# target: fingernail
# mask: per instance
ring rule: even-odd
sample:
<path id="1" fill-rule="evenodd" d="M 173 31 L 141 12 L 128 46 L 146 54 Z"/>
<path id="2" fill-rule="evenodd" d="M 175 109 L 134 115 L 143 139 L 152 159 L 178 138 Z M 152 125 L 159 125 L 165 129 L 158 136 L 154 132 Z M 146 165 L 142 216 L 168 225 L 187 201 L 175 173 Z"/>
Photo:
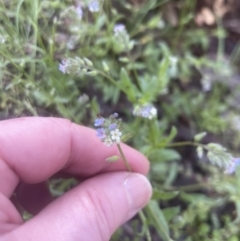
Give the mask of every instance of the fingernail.
<path id="1" fill-rule="evenodd" d="M 126 191 L 130 209 L 129 214 L 129 218 L 133 217 L 137 212 L 145 206 L 151 197 L 152 193 L 152 188 L 150 183 L 146 177 L 140 174 L 134 173 L 133 174 L 129 174 L 125 180 L 124 185 Z"/>

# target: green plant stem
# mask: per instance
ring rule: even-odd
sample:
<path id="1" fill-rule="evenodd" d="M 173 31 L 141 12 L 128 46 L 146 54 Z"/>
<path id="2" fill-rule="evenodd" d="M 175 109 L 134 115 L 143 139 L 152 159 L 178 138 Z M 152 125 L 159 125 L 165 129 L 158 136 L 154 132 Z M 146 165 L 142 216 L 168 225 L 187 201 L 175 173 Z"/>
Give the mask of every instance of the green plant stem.
<path id="1" fill-rule="evenodd" d="M 224 37 L 219 35 L 221 35 L 221 29 L 223 32 L 222 21 L 221 23 L 221 18 L 218 18 L 216 15 L 217 22 L 216 20 L 217 24 L 217 29 L 218 35 L 217 33 L 218 37 L 217 35 L 218 40 L 217 53 L 217 62 L 218 64 L 222 62 L 224 51 Z"/>
<path id="2" fill-rule="evenodd" d="M 138 213 L 142 223 L 143 223 L 143 227 L 144 226 L 146 230 L 142 230 L 146 232 L 146 235 L 147 241 L 151 241 L 152 239 L 151 240 L 151 235 L 149 229 L 147 225 L 147 219 L 145 215 L 141 209 Z"/>
<path id="3" fill-rule="evenodd" d="M 106 78 L 114 85 L 119 88 L 119 86 L 116 80 L 115 80 L 108 74 L 107 74 L 104 72 L 93 67 L 88 66 L 84 66 L 85 68 L 95 71 L 101 75 Z"/>
<path id="4" fill-rule="evenodd" d="M 182 186 L 171 186 L 163 189 L 166 191 L 193 191 L 202 190 L 204 188 L 209 188 L 209 184 L 207 183 L 196 183 L 198 184 L 194 184 Z"/>
<path id="5" fill-rule="evenodd" d="M 132 169 L 123 152 L 120 144 L 117 144 L 118 149 L 123 160 L 126 167 L 129 172 L 132 172 Z"/>
<path id="6" fill-rule="evenodd" d="M 150 232 L 147 225 L 147 219 L 143 211 L 141 209 L 138 213 L 141 221 L 143 225 L 146 229 L 146 235 L 147 241 L 151 241 L 152 240 L 151 237 Z M 132 169 L 124 154 L 124 152 L 123 152 L 120 144 L 117 144 L 117 147 L 123 160 L 126 167 L 129 172 L 132 172 Z"/>
<path id="7" fill-rule="evenodd" d="M 200 146 L 205 149 L 208 150 L 205 145 L 202 145 L 204 144 L 188 141 L 184 141 L 186 142 L 181 142 L 171 143 L 166 145 L 162 145 L 163 148 L 164 147 L 173 147 L 188 146 L 186 145 L 193 146 L 198 146 L 196 147 Z M 159 146 L 157 147 L 161 147 L 161 145 Z"/>
<path id="8" fill-rule="evenodd" d="M 97 70 L 98 73 L 105 77 L 113 84 L 117 87 L 119 88 L 118 83 L 109 75 L 99 70 Z"/>
<path id="9" fill-rule="evenodd" d="M 137 87 L 139 90 L 140 92 L 141 90 L 141 84 L 140 86 L 138 75 L 136 69 L 134 67 L 134 63 L 133 59 L 132 59 L 130 54 L 130 50 L 129 49 L 127 53 L 128 57 L 128 58 L 130 62 L 133 73 L 135 78 Z"/>

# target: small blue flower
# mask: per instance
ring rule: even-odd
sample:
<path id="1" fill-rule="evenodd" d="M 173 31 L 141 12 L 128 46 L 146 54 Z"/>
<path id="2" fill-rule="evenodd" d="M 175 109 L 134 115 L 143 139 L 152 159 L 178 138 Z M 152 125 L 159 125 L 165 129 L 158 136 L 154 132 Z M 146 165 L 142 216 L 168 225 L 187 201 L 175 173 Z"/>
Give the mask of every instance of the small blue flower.
<path id="1" fill-rule="evenodd" d="M 141 116 L 141 117 L 150 119 L 150 120 L 157 116 L 157 109 L 150 103 L 148 104 L 142 105 L 138 105 L 134 107 L 133 114 L 133 115 L 137 116 Z"/>
<path id="2" fill-rule="evenodd" d="M 117 124 L 115 123 L 111 123 L 113 124 L 110 124 L 108 128 L 110 129 L 108 130 L 112 130 L 111 131 L 116 129 L 117 128 Z"/>
<path id="3" fill-rule="evenodd" d="M 62 60 L 62 63 L 59 64 L 59 70 L 63 73 L 65 74 L 67 70 L 66 67 L 67 69 L 67 65 L 66 60 Z"/>
<path id="4" fill-rule="evenodd" d="M 225 173 L 230 174 L 234 173 L 236 170 L 236 169 L 240 164 L 240 158 L 234 158 L 232 159 L 232 163 L 227 169 L 226 171 L 225 169 Z"/>
<path id="5" fill-rule="evenodd" d="M 104 118 L 97 118 L 95 121 L 94 126 L 98 127 L 96 126 L 102 126 L 104 122 Z"/>
<path id="6" fill-rule="evenodd" d="M 91 1 L 88 5 L 88 8 L 90 12 L 98 12 L 100 9 L 99 2 L 96 0 Z"/>
<path id="7" fill-rule="evenodd" d="M 76 8 L 76 12 L 80 20 L 81 18 L 82 20 L 83 15 L 83 11 L 80 5 L 79 4 Z"/>
<path id="8" fill-rule="evenodd" d="M 116 24 L 114 27 L 114 31 L 115 35 L 120 34 L 118 33 L 123 33 L 125 30 L 125 26 L 124 25 L 120 23 L 121 24 Z"/>
<path id="9" fill-rule="evenodd" d="M 103 128 L 98 128 L 97 131 L 97 137 L 101 139 L 104 139 L 106 136 L 105 129 Z"/>
<path id="10" fill-rule="evenodd" d="M 113 115 L 116 119 L 119 115 L 118 113 L 114 113 Z"/>

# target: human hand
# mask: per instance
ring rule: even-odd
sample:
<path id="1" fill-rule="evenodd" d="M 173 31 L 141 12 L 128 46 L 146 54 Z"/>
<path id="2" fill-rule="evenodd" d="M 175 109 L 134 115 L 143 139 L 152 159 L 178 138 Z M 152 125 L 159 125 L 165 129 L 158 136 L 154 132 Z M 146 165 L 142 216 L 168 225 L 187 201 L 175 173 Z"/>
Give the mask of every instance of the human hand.
<path id="1" fill-rule="evenodd" d="M 41 241 L 45 240 L 58 241 L 108 241 L 116 229 L 139 211 L 148 201 L 151 195 L 151 187 L 147 179 L 142 175 L 148 172 L 149 164 L 145 157 L 135 150 L 123 144 L 122 148 L 129 161 L 133 171 L 141 174 L 126 172 L 123 162 L 108 163 L 104 159 L 118 154 L 117 147 L 105 147 L 96 136 L 95 131 L 85 127 L 74 124 L 64 119 L 31 117 L 9 120 L 0 122 L 0 241 Z M 55 200 L 51 201 L 51 196 L 43 182 L 59 171 L 66 174 L 73 175 L 85 180 L 80 184 Z M 28 183 L 22 188 L 18 188 L 17 196 L 22 206 L 35 215 L 32 219 L 24 223 L 20 214 L 9 199 L 20 182 Z M 36 186 L 27 184 L 37 184 Z"/>

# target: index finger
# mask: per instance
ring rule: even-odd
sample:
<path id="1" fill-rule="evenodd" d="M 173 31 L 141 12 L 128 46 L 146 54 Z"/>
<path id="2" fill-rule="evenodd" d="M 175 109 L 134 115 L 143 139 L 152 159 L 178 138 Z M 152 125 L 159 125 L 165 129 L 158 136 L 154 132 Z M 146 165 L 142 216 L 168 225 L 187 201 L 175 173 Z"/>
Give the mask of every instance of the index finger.
<path id="1" fill-rule="evenodd" d="M 68 173 L 78 175 L 85 178 L 102 172 L 122 170 L 127 170 L 121 160 L 115 163 L 109 163 L 104 160 L 112 155 L 119 155 L 116 145 L 110 148 L 103 145 L 96 136 L 95 131 L 89 128 L 77 125 L 67 120 L 58 118 L 31 117 L 27 117 L 0 122 L 0 192 L 7 196 L 10 196 L 18 183 L 19 179 L 27 183 L 37 183 L 45 180 L 60 170 L 64 170 Z M 147 160 L 142 154 L 128 146 L 123 144 L 122 148 L 125 154 L 128 159 L 133 171 L 145 174 L 148 172 L 149 164 Z"/>

